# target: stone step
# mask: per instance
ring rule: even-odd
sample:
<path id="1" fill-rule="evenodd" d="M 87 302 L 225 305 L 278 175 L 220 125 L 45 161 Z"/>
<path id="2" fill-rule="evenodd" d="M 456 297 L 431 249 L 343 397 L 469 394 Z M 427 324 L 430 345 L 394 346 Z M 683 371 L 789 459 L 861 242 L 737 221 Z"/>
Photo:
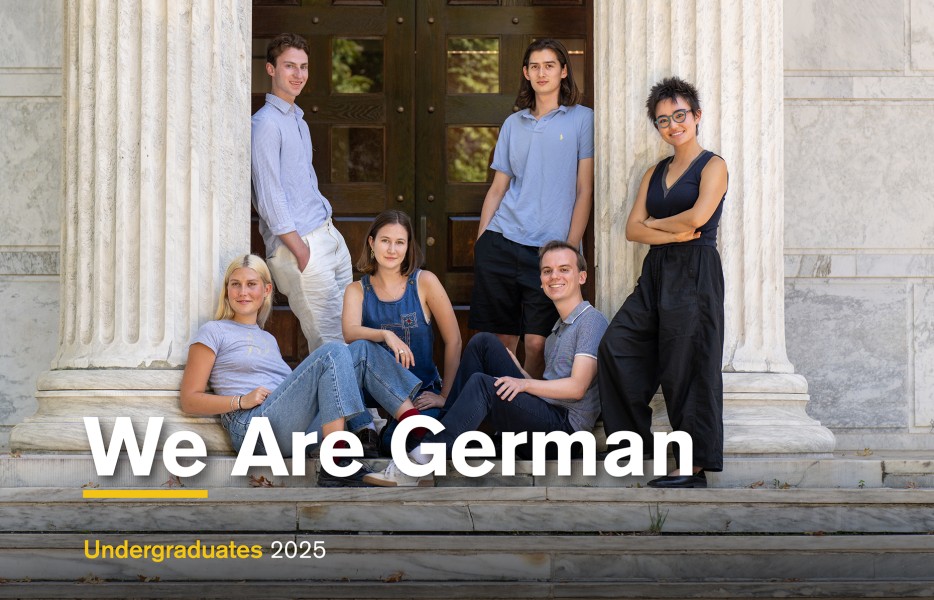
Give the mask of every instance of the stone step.
<path id="1" fill-rule="evenodd" d="M 376 599 L 512 600 L 531 599 L 593 600 L 598 599 L 704 599 L 794 598 L 799 600 L 872 598 L 877 600 L 934 597 L 934 584 L 929 581 L 806 581 L 640 582 L 543 582 L 539 583 L 485 582 L 403 582 L 390 583 L 328 582 L 307 581 L 289 582 L 207 581 L 195 583 L 171 582 L 122 583 L 105 581 L 98 583 L 37 581 L 26 583 L 10 582 L 0 586 L 0 598 L 67 598 L 96 600 L 102 598 L 239 598 Z"/>
<path id="2" fill-rule="evenodd" d="M 424 598 L 736 598 L 775 596 L 806 598 L 930 597 L 934 590 L 934 489 L 724 489 L 684 490 L 531 486 L 527 487 L 359 488 L 215 488 L 202 500 L 84 500 L 81 488 L 0 488 L 0 598 L 185 598 L 189 597 Z M 198 547 L 202 557 L 153 559 L 151 546 Z M 231 545 L 262 554 L 256 558 L 206 558 L 203 551 Z M 105 555 L 104 546 L 119 548 L 150 545 L 146 556 Z M 326 549 L 323 558 L 313 558 L 315 541 Z"/>
<path id="3" fill-rule="evenodd" d="M 504 532 L 580 534 L 660 531 L 669 534 L 754 534 L 877 533 L 924 534 L 934 532 L 934 489 L 888 490 L 725 489 L 677 490 L 565 487 L 440 488 L 300 488 L 209 489 L 206 500 L 85 500 L 79 488 L 0 488 L 0 531 L 22 533 L 57 532 L 197 532 L 246 533 L 259 531 L 284 533 L 365 531 L 395 534 L 421 532 L 456 534 L 500 533 Z"/>
<path id="4" fill-rule="evenodd" d="M 786 457 L 726 457 L 723 473 L 708 473 L 709 486 L 719 488 L 763 487 L 782 488 L 876 488 L 887 487 L 910 488 L 934 488 L 934 460 L 907 457 L 861 456 L 851 453 L 830 458 Z M 166 469 L 159 454 L 156 458 L 148 476 L 134 476 L 125 457 L 119 461 L 114 476 L 108 477 L 98 476 L 90 455 L 34 455 L 0 455 L 0 487 L 66 487 L 88 485 L 107 487 L 159 487 L 171 483 L 172 476 Z M 497 460 L 491 473 L 477 479 L 458 474 L 452 464 L 448 463 L 448 476 L 436 478 L 436 486 L 443 487 L 509 486 L 514 487 L 562 486 L 603 487 L 641 487 L 653 478 L 654 460 L 644 461 L 644 476 L 613 477 L 607 474 L 601 461 L 596 462 L 596 476 L 582 475 L 583 461 L 573 460 L 570 475 L 559 475 L 557 461 L 546 461 L 544 474 L 534 474 L 531 461 L 517 461 L 515 476 L 501 476 L 501 464 Z M 250 477 L 231 477 L 235 459 L 231 456 L 213 456 L 205 459 L 206 467 L 199 475 L 181 480 L 185 486 L 199 488 L 250 487 Z M 256 479 L 262 477 L 280 487 L 314 488 L 317 461 L 309 460 L 304 463 L 306 475 L 276 476 L 267 468 L 252 468 L 249 473 Z M 376 470 L 388 464 L 386 459 L 367 461 Z M 668 460 L 665 472 L 675 466 Z"/>
<path id="5" fill-rule="evenodd" d="M 251 534 L 4 534 L 0 535 L 0 564 L 5 582 L 0 583 L 0 597 L 192 597 L 423 598 L 729 598 L 770 596 L 840 598 L 879 597 L 929 597 L 934 591 L 934 535 L 803 536 L 485 535 L 437 535 L 311 534 L 272 532 Z M 227 546 L 231 543 L 260 547 L 262 557 L 251 559 L 170 558 L 157 562 L 148 559 L 85 557 L 85 543 L 95 557 L 98 543 L 119 546 L 126 540 L 129 545 Z M 327 550 L 322 558 L 273 558 L 274 542 L 319 543 Z"/>

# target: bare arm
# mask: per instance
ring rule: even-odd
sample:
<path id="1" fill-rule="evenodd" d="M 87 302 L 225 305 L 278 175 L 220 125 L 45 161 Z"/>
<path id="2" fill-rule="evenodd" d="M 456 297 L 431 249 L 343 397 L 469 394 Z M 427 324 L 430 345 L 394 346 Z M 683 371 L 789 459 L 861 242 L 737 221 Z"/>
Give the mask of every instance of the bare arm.
<path id="1" fill-rule="evenodd" d="M 444 359 L 441 396 L 447 398 L 454 381 L 455 375 L 459 366 L 462 347 L 462 340 L 456 317 L 450 300 L 440 280 L 432 272 L 422 271 L 419 280 L 420 287 L 424 287 L 425 296 L 431 317 L 437 325 L 444 344 Z"/>
<path id="2" fill-rule="evenodd" d="M 511 178 L 503 172 L 495 171 L 494 179 L 486 195 L 482 206 L 477 237 L 479 238 L 488 226 L 508 190 Z"/>
<path id="3" fill-rule="evenodd" d="M 593 202 L 594 168 L 594 158 L 587 158 L 578 161 L 578 167 L 576 193 L 576 197 L 571 220 L 567 242 L 575 247 L 579 247 L 588 223 Z"/>
<path id="4" fill-rule="evenodd" d="M 715 156 L 709 160 L 702 171 L 698 197 L 692 208 L 667 218 L 661 219 L 649 219 L 646 225 L 653 229 L 675 233 L 696 229 L 707 223 L 717 208 L 727 189 L 728 174 L 726 165 L 722 158 Z"/>
<path id="5" fill-rule="evenodd" d="M 626 224 L 626 238 L 630 241 L 647 244 L 663 244 L 688 241 L 700 237 L 700 233 L 693 229 L 679 233 L 674 233 L 663 231 L 647 226 L 646 222 L 649 218 L 646 205 L 647 190 L 655 167 L 651 167 L 645 174 L 640 185 L 637 195 Z"/>
<path id="6" fill-rule="evenodd" d="M 235 396 L 223 396 L 206 393 L 209 378 L 216 359 L 215 353 L 201 342 L 190 345 L 188 357 L 180 389 L 180 402 L 182 411 L 189 414 L 202 415 L 213 415 L 226 413 L 239 408 L 248 409 L 262 403 L 271 391 L 263 387 L 258 387 L 240 398 L 239 407 Z"/>
<path id="7" fill-rule="evenodd" d="M 510 357 L 518 369 L 522 374 L 524 378 L 529 379 L 533 379 L 529 373 L 525 370 L 514 353 L 508 347 L 506 349 Z"/>
<path id="8" fill-rule="evenodd" d="M 345 291 L 342 314 L 342 332 L 345 342 L 349 343 L 358 340 L 367 340 L 378 343 L 386 343 L 400 364 L 408 369 L 415 364 L 413 355 L 410 348 L 394 333 L 387 329 L 379 329 L 363 326 L 362 321 L 362 307 L 364 296 L 363 288 L 361 282 L 357 281 L 348 285 Z"/>
<path id="9" fill-rule="evenodd" d="M 501 399 L 511 401 L 520 391 L 543 397 L 560 400 L 575 402 L 581 400 L 594 379 L 597 371 L 597 362 L 595 358 L 585 355 L 576 355 L 572 364 L 572 368 L 570 377 L 552 380 L 524 379 L 509 377 L 501 377 L 496 380 L 497 392 Z"/>

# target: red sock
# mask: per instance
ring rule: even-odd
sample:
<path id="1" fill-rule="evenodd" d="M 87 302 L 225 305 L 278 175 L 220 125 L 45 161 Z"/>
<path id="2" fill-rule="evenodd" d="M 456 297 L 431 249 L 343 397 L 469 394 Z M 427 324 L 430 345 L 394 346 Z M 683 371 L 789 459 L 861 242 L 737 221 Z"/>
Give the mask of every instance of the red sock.
<path id="1" fill-rule="evenodd" d="M 418 427 L 412 430 L 411 434 L 415 439 L 420 440 L 426 436 L 429 432 L 427 428 L 422 427 Z M 401 415 L 397 420 L 401 423 L 405 419 L 413 416 L 417 416 L 421 414 L 419 410 L 415 408 L 412 408 Z"/>
<path id="2" fill-rule="evenodd" d="M 334 444 L 333 448 L 336 449 L 340 448 L 341 449 L 345 449 L 350 448 L 349 444 L 347 441 L 343 440 L 339 440 L 334 443 Z"/>

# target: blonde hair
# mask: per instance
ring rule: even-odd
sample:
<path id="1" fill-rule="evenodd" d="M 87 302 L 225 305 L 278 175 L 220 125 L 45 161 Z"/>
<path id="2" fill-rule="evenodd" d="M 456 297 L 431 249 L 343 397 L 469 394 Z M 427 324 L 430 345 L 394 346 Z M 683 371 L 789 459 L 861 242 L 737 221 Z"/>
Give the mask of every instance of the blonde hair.
<path id="1" fill-rule="evenodd" d="M 249 254 L 239 256 L 230 263 L 226 271 L 222 288 L 214 318 L 215 320 L 232 319 L 235 313 L 229 304 L 227 290 L 230 278 L 234 271 L 240 268 L 249 268 L 255 271 L 261 278 L 265 285 L 272 285 L 272 279 L 268 267 L 263 259 L 255 255 Z M 266 296 L 257 318 L 258 325 L 262 328 L 272 311 L 273 291 Z"/>

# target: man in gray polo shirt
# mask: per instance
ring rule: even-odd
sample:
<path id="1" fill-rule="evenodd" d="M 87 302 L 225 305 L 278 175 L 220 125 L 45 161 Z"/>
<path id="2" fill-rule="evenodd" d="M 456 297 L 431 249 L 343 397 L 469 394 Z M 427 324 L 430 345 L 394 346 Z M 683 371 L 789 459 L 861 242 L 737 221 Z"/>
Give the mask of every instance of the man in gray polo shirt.
<path id="1" fill-rule="evenodd" d="M 601 409 L 595 378 L 597 371 L 597 349 L 608 324 L 604 315 L 582 298 L 581 287 L 586 280 L 586 260 L 574 247 L 563 241 L 551 241 L 540 250 L 540 278 L 542 287 L 560 315 L 545 343 L 545 369 L 543 379 L 531 379 L 494 334 L 483 333 L 473 336 L 465 350 L 441 420 L 445 428 L 441 433 L 426 436 L 421 443 L 444 442 L 449 453 L 456 437 L 465 432 L 477 429 L 485 418 L 489 417 L 495 430 L 501 432 L 543 432 L 592 430 Z M 364 482 L 382 486 L 409 486 L 424 485 L 426 479 L 405 475 L 392 461 L 383 472 L 365 475 Z M 412 460 L 427 465 L 433 455 L 418 446 L 408 454 Z M 518 454 L 529 456 L 529 448 L 520 448 Z"/>

